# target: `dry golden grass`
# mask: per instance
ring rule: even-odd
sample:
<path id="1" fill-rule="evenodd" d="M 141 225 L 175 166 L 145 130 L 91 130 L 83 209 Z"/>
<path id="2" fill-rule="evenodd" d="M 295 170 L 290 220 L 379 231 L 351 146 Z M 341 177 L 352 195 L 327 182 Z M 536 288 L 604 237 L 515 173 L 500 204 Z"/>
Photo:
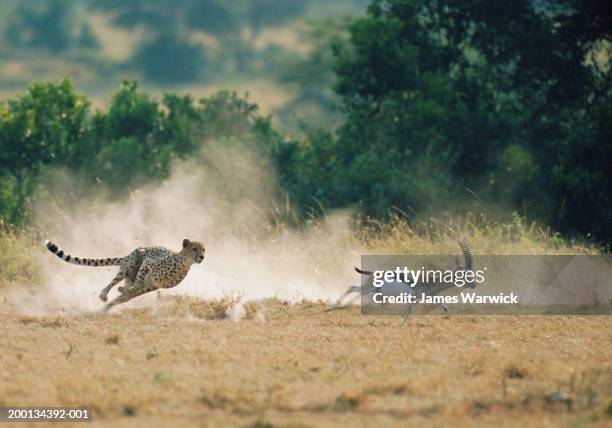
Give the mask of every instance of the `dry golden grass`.
<path id="1" fill-rule="evenodd" d="M 292 305 L 273 300 L 251 306 L 244 321 L 236 323 L 220 317 L 230 302 L 210 302 L 184 298 L 162 299 L 155 310 L 126 310 L 118 314 L 68 317 L 35 317 L 0 315 L 4 346 L 0 358 L 0 405 L 64 406 L 93 405 L 95 425 L 108 426 L 461 426 L 487 425 L 512 426 L 609 426 L 612 422 L 612 370 L 609 347 L 612 337 L 611 317 L 515 317 L 431 316 L 413 317 L 403 326 L 398 318 L 362 316 L 357 308 L 325 313 L 325 304 L 308 302 Z"/>
<path id="2" fill-rule="evenodd" d="M 0 406 L 93 406 L 95 426 L 445 426 L 610 426 L 612 422 L 612 318 L 608 316 L 413 316 L 402 326 L 400 317 L 362 316 L 358 307 L 329 312 L 323 302 L 303 302 L 294 305 L 276 300 L 246 303 L 246 318 L 239 322 L 227 320 L 226 311 L 234 300 L 209 301 L 184 297 L 164 297 L 147 309 L 124 309 L 115 313 L 68 316 L 24 316 L 9 307 L 0 307 L 0 328 L 4 345 L 0 357 Z M 398 219 L 391 227 L 372 223 L 344 245 L 364 247 L 376 253 L 421 254 L 456 252 L 456 236 L 464 235 L 480 253 L 533 254 L 598 253 L 598 248 L 566 242 L 535 226 L 527 226 L 518 216 L 511 224 L 498 224 L 467 218 L 459 222 L 407 224 Z M 29 233 L 5 232 L 0 235 L 2 282 L 15 283 L 7 272 L 35 275 L 27 256 L 28 242 L 36 242 Z"/>
<path id="3" fill-rule="evenodd" d="M 404 254 L 409 255 L 454 254 L 457 249 L 457 238 L 466 239 L 476 254 L 485 255 L 551 255 L 600 254 L 604 251 L 591 243 L 564 240 L 559 234 L 534 222 L 529 223 L 517 214 L 513 214 L 510 222 L 495 222 L 483 215 L 468 215 L 464 217 L 441 220 L 432 218 L 422 221 L 413 221 L 409 223 L 401 216 L 396 217 L 386 224 L 368 221 L 366 226 L 360 230 L 359 237 L 374 254 Z"/>
<path id="4" fill-rule="evenodd" d="M 32 256 L 32 251 L 38 241 L 33 233 L 16 229 L 6 225 L 0 221 L 0 290 L 10 285 L 17 284 L 26 286 L 30 285 L 37 286 L 42 280 L 42 274 L 36 263 L 36 261 Z"/>

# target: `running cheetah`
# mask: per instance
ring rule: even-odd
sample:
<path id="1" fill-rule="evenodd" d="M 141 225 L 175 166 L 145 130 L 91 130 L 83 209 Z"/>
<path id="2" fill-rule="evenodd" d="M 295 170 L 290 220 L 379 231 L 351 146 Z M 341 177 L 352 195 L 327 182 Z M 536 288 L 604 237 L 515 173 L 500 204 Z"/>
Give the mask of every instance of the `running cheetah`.
<path id="1" fill-rule="evenodd" d="M 104 311 L 107 311 L 115 305 L 126 302 L 138 296 L 160 288 L 171 288 L 176 286 L 184 279 L 193 263 L 200 263 L 204 260 L 205 246 L 200 242 L 183 239 L 183 248 L 179 253 L 163 247 L 143 247 L 135 249 L 127 256 L 122 258 L 88 259 L 73 257 L 67 254 L 52 242 L 46 240 L 46 248 L 65 261 L 73 264 L 91 266 L 120 266 L 119 272 L 113 279 L 101 292 L 99 296 L 102 301 L 106 302 L 109 291 L 121 281 L 125 279 L 125 286 L 117 288 L 121 295 L 105 305 Z"/>

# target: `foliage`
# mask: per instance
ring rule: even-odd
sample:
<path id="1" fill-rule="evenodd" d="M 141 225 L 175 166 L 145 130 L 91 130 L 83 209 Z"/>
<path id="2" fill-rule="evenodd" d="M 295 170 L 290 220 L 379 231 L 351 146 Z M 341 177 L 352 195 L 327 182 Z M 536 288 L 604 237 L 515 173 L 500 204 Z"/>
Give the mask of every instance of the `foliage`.
<path id="1" fill-rule="evenodd" d="M 159 84 L 165 84 L 172 83 L 177 81 L 182 82 L 195 81 L 199 76 L 201 70 L 205 64 L 205 55 L 202 46 L 187 40 L 182 40 L 177 34 L 161 34 L 152 40 L 141 45 L 132 61 L 136 65 L 141 68 L 146 78 Z"/>
<path id="2" fill-rule="evenodd" d="M 348 37 L 348 27 L 351 21 L 350 17 L 344 16 L 339 18 L 308 22 L 306 29 L 300 33 L 300 39 L 303 44 L 311 47 L 308 53 L 301 55 L 295 55 L 286 57 L 280 69 L 279 81 L 289 86 L 298 88 L 297 94 L 277 113 L 285 126 L 293 120 L 296 114 L 302 122 L 321 124 L 328 129 L 337 125 L 340 121 L 339 113 L 335 107 L 335 99 L 332 88 L 335 78 L 333 69 L 334 59 L 332 46 L 346 42 Z"/>
<path id="3" fill-rule="evenodd" d="M 116 0 L 94 1 L 94 6 L 98 9 L 111 12 L 115 15 L 114 21 L 117 26 L 131 29 L 137 26 L 144 26 L 150 34 L 150 40 L 143 41 L 138 48 L 132 63 L 143 71 L 146 78 L 160 84 L 194 81 L 205 76 L 206 72 L 219 73 L 224 64 L 212 69 L 208 68 L 209 58 L 215 54 L 209 52 L 202 43 L 192 41 L 191 36 L 195 33 L 204 33 L 217 39 L 223 48 L 216 54 L 223 62 L 232 63 L 229 67 L 244 72 L 249 70 L 253 63 L 252 59 L 255 39 L 265 27 L 281 24 L 300 15 L 306 2 L 289 0 L 243 0 L 228 2 L 217 0 L 183 0 L 172 2 L 141 0 L 120 1 Z"/>
<path id="4" fill-rule="evenodd" d="M 139 90 L 136 82 L 124 82 L 114 95 L 107 111 L 90 112 L 88 99 L 75 91 L 69 80 L 56 84 L 41 82 L 33 83 L 25 94 L 0 105 L 0 216 L 14 223 L 27 221 L 30 206 L 29 199 L 42 173 L 49 167 L 66 167 L 83 177 L 85 183 L 104 182 L 119 195 L 131 187 L 152 180 L 161 180 L 168 176 L 170 165 L 173 159 L 194 155 L 207 140 L 234 138 L 250 144 L 261 153 L 272 157 L 277 155 L 283 142 L 281 136 L 272 130 L 270 120 L 258 114 L 257 107 L 229 92 L 220 92 L 196 104 L 191 97 L 166 94 L 161 104 Z"/>
<path id="5" fill-rule="evenodd" d="M 65 167 L 82 174 L 84 182 L 101 181 L 118 190 L 167 177 L 172 159 L 192 156 L 210 140 L 239 140 L 255 147 L 276 168 L 290 197 L 302 213 L 355 205 L 362 214 L 387 221 L 395 212 L 408 213 L 414 218 L 475 208 L 513 212 L 541 221 L 564 233 L 592 236 L 598 243 L 612 241 L 612 140 L 609 129 L 612 101 L 610 65 L 612 19 L 603 1 L 521 0 L 492 8 L 489 2 L 437 0 L 372 0 L 366 15 L 348 24 L 348 36 L 342 36 L 346 24 L 330 22 L 320 44 L 284 75 L 285 82 L 301 85 L 303 97 L 329 101 L 332 95 L 324 89 L 332 84 L 345 120 L 335 131 L 317 129 L 303 123 L 303 141 L 288 141 L 273 129 L 270 118 L 258 114 L 256 105 L 231 93 L 222 92 L 197 102 L 189 97 L 167 94 L 160 103 L 139 90 L 135 82 L 124 82 L 106 111 L 91 112 L 87 98 L 75 92 L 70 82 L 32 84 L 26 93 L 0 105 L 0 216 L 15 224 L 26 220 L 30 197 L 41 173 L 48 167 Z M 283 1 L 277 16 L 262 16 L 256 5 L 270 5 L 269 1 L 253 2 L 183 1 L 178 8 L 162 2 L 100 2 L 101 8 L 115 12 L 118 26 L 142 25 L 161 30 L 140 49 L 141 60 L 155 68 L 163 62 L 156 54 L 173 56 L 169 70 L 151 70 L 150 76 L 169 82 L 177 78 L 177 65 L 183 79 L 197 79 L 208 60 L 186 31 L 205 31 L 227 42 L 225 50 L 249 63 L 247 55 L 238 54 L 241 37 L 254 37 L 263 26 L 288 22 L 302 8 Z"/>
<path id="6" fill-rule="evenodd" d="M 98 45 L 97 40 L 93 34 L 90 26 L 84 19 L 75 0 L 51 0 L 44 2 L 33 0 L 24 0 L 12 5 L 2 5 L 6 15 L 6 19 L 4 31 L 7 43 L 11 48 L 24 47 L 43 49 L 55 54 L 74 48 L 96 49 Z"/>
<path id="7" fill-rule="evenodd" d="M 350 43 L 336 47 L 336 89 L 348 118 L 338 132 L 333 158 L 338 162 L 339 187 L 332 189 L 340 204 L 362 202 L 366 211 L 378 217 L 388 216 L 391 205 L 424 213 L 429 203 L 436 211 L 461 207 L 465 188 L 473 189 L 491 205 L 520 210 L 531 217 L 540 218 L 565 232 L 592 234 L 600 241 L 612 240 L 612 201 L 604 196 L 612 191 L 611 171 L 612 143 L 606 124 L 609 120 L 611 97 L 609 56 L 610 50 L 610 15 L 602 2 L 541 2 L 521 1 L 492 8 L 487 1 L 465 2 L 430 0 L 374 0 L 366 17 L 355 20 L 350 29 Z"/>
<path id="8" fill-rule="evenodd" d="M 0 0 L 0 55 L 7 60 L 7 67 L 0 69 L 5 87 L 10 80 L 13 86 L 29 81 L 29 74 L 18 72 L 21 65 L 36 69 L 37 78 L 59 78 L 57 71 L 69 69 L 79 83 L 94 81 L 105 86 L 111 76 L 118 80 L 136 72 L 149 84 L 169 86 L 175 84 L 211 82 L 257 77 L 266 79 L 279 74 L 289 65 L 285 58 L 301 56 L 291 44 L 279 40 L 270 30 L 286 32 L 288 24 L 298 27 L 300 22 L 313 16 L 331 16 L 340 9 L 343 14 L 365 9 L 365 0 L 344 0 L 330 3 L 320 0 L 235 0 L 230 2 L 219 0 L 178 0 L 171 2 L 152 0 L 51 0 L 44 2 L 33 0 Z M 325 36 L 307 42 L 327 41 Z"/>
<path id="9" fill-rule="evenodd" d="M 89 103 L 85 97 L 74 92 L 72 85 L 66 80 L 57 85 L 45 83 L 35 83 L 30 86 L 28 93 L 0 105 L 0 176 L 3 199 L 0 203 L 0 211 L 9 221 L 18 223 L 25 213 L 26 200 L 33 190 L 35 178 L 45 165 L 64 165 L 77 169 L 91 150 L 90 141 L 82 138 L 88 133 L 87 118 Z"/>

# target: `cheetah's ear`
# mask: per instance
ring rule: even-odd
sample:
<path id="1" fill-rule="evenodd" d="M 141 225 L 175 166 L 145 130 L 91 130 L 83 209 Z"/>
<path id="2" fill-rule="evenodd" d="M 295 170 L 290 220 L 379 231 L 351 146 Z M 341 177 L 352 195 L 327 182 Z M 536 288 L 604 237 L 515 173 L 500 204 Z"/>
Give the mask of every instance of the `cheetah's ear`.
<path id="1" fill-rule="evenodd" d="M 190 240 L 185 238 L 183 241 L 183 248 L 185 248 L 191 244 Z"/>

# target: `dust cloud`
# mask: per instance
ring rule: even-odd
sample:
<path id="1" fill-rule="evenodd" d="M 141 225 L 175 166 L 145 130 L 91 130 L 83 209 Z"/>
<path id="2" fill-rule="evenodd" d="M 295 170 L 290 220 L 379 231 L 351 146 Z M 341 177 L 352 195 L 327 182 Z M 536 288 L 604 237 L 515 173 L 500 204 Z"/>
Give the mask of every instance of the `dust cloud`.
<path id="1" fill-rule="evenodd" d="M 66 252 L 77 257 L 100 258 L 125 256 L 138 246 L 164 246 L 179 251 L 183 238 L 202 241 L 206 247 L 206 257 L 201 265 L 193 265 L 185 280 L 177 288 L 161 291 L 165 294 L 180 294 L 208 298 L 232 297 L 247 300 L 274 297 L 291 301 L 325 299 L 335 299 L 347 287 L 358 280 L 351 267 L 359 264 L 360 251 L 350 229 L 348 213 L 330 213 L 325 219 L 299 229 L 271 226 L 273 218 L 278 223 L 286 211 L 286 202 L 273 169 L 242 145 L 208 144 L 198 159 L 176 162 L 168 179 L 155 186 L 145 186 L 131 192 L 127 198 L 117 199 L 107 191 L 94 189 L 75 199 L 72 195 L 83 193 L 79 179 L 66 172 L 56 171 L 48 177 L 44 192 L 34 199 L 35 224 Z M 46 279 L 44 287 L 39 293 L 22 300 L 17 309 L 31 313 L 76 313 L 100 310 L 104 304 L 97 298 L 99 291 L 112 279 L 118 268 L 78 266 L 66 263 L 46 251 L 41 254 Z M 154 306 L 157 298 L 154 292 L 122 305 L 131 307 Z M 118 293 L 114 289 L 108 297 L 113 298 Z"/>

